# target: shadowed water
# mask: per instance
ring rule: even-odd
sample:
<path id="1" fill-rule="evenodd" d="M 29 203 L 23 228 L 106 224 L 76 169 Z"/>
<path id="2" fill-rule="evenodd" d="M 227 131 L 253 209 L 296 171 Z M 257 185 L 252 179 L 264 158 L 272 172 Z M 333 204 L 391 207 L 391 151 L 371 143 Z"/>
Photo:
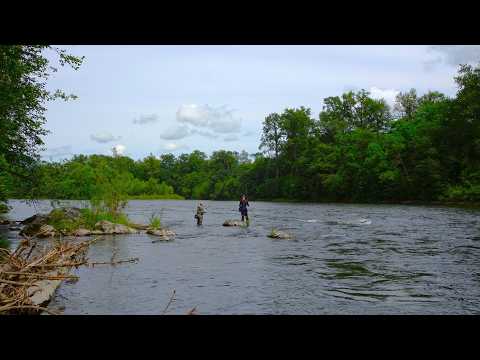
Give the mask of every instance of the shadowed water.
<path id="1" fill-rule="evenodd" d="M 251 202 L 250 212 L 251 222 L 249 228 L 231 228 L 221 226 L 224 220 L 239 218 L 237 202 L 205 201 L 207 209 L 202 227 L 197 227 L 193 217 L 196 205 L 195 201 L 130 201 L 126 211 L 133 221 L 146 223 L 153 212 L 160 213 L 163 224 L 177 233 L 176 241 L 151 243 L 155 238 L 145 234 L 108 236 L 91 246 L 88 257 L 92 261 L 109 261 L 115 250 L 117 259 L 139 257 L 139 263 L 80 268 L 74 272 L 81 277 L 77 283 L 63 283 L 50 306 L 54 308 L 62 306 L 65 314 L 160 314 L 170 299 L 172 290 L 176 288 L 176 299 L 169 308 L 169 314 L 183 314 L 195 306 L 200 314 L 480 314 L 480 211 L 453 208 L 380 205 L 298 204 Z M 10 218 L 20 220 L 38 211 L 47 212 L 50 208 L 48 201 L 38 203 L 36 209 L 18 201 L 12 201 Z M 296 240 L 272 240 L 266 236 L 274 228 L 294 234 Z M 13 247 L 18 240 L 15 232 L 9 232 Z"/>

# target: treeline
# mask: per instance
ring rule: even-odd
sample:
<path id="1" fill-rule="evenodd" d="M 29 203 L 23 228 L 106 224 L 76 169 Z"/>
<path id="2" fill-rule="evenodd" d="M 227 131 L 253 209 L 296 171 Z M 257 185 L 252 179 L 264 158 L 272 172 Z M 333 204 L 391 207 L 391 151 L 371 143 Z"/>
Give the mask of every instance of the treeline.
<path id="1" fill-rule="evenodd" d="M 90 156 L 76 155 L 72 160 L 60 163 L 41 163 L 38 169 L 38 186 L 23 189 L 18 182 L 10 186 L 10 194 L 15 197 L 70 198 L 80 199 L 89 198 L 95 191 L 95 186 L 106 179 L 132 196 L 149 195 L 180 196 L 191 199 L 237 199 L 241 193 L 246 193 L 253 199 L 281 199 L 319 201 L 393 202 L 404 201 L 480 201 L 480 67 L 462 65 L 455 80 L 459 90 L 453 99 L 437 92 L 429 92 L 419 97 L 415 90 L 398 94 L 393 110 L 384 101 L 371 98 L 369 93 L 363 90 L 324 99 L 324 107 L 317 119 L 312 116 L 310 109 L 302 107 L 268 115 L 264 121 L 260 148 L 263 152 L 251 155 L 221 150 L 213 153 L 210 157 L 199 151 L 177 156 L 167 154 L 157 157 L 151 155 L 137 162 L 127 157 Z"/>

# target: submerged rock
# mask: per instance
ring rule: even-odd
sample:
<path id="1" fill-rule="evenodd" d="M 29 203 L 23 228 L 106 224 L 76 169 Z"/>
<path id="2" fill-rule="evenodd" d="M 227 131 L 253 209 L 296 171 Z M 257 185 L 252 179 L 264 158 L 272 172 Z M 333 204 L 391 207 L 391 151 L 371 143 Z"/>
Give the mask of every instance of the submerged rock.
<path id="1" fill-rule="evenodd" d="M 276 239 L 292 239 L 294 238 L 293 235 L 283 231 L 273 230 L 272 231 L 268 236 L 268 237 Z"/>
<path id="2" fill-rule="evenodd" d="M 244 222 L 236 220 L 226 220 L 223 224 L 223 226 L 245 226 L 248 225 Z"/>
<path id="3" fill-rule="evenodd" d="M 145 232 L 150 235 L 158 236 L 159 238 L 158 240 L 154 240 L 153 242 L 162 241 L 172 241 L 175 237 L 176 234 L 173 231 L 165 229 L 149 229 Z"/>
<path id="4" fill-rule="evenodd" d="M 106 220 L 102 220 L 102 221 L 96 223 L 95 226 L 95 230 L 100 230 L 102 235 L 103 234 L 131 234 L 138 233 L 138 231 L 132 228 L 122 224 L 117 224 Z"/>

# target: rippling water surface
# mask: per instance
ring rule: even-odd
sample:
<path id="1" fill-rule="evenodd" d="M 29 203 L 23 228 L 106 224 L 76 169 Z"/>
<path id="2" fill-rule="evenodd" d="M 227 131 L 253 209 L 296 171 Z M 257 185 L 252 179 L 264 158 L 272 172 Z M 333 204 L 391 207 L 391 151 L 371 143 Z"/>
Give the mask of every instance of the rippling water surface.
<path id="1" fill-rule="evenodd" d="M 298 204 L 252 202 L 250 209 L 251 225 L 247 228 L 230 228 L 221 226 L 225 219 L 239 218 L 237 202 L 205 201 L 207 209 L 203 226 L 197 227 L 193 218 L 196 201 L 130 201 L 126 211 L 133 221 L 146 223 L 153 212 L 160 214 L 163 224 L 178 233 L 174 242 L 151 242 L 156 239 L 146 234 L 107 236 L 91 246 L 88 257 L 92 261 L 109 261 L 115 250 L 118 258 L 140 257 L 139 263 L 75 269 L 81 280 L 73 284 L 63 283 L 50 306 L 65 308 L 64 314 L 160 314 L 170 299 L 172 289 L 176 289 L 176 299 L 169 307 L 170 314 L 183 314 L 195 306 L 200 314 L 480 314 L 480 212 L 476 210 L 440 207 L 376 205 Z M 18 201 L 12 201 L 11 219 L 20 220 L 38 211 L 50 211 L 49 201 L 40 202 L 35 208 Z M 274 227 L 294 234 L 296 240 L 272 240 L 266 236 Z M 15 232 L 9 232 L 14 247 L 18 239 Z"/>

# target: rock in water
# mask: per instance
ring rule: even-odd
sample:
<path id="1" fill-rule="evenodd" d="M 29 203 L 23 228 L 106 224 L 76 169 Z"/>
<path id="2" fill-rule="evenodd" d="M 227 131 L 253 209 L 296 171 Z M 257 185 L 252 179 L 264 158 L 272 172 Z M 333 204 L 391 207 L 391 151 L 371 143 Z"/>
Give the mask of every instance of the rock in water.
<path id="1" fill-rule="evenodd" d="M 76 230 L 71 234 L 74 236 L 79 237 L 88 236 L 92 235 L 92 231 L 82 228 L 80 228 Z"/>
<path id="2" fill-rule="evenodd" d="M 143 224 L 141 224 L 131 223 L 130 226 L 135 229 L 140 230 L 147 230 L 149 229 L 149 225 Z"/>
<path id="3" fill-rule="evenodd" d="M 20 222 L 21 224 L 25 225 L 30 224 L 36 221 L 39 221 L 40 219 L 45 220 L 47 216 L 46 214 L 36 214 L 34 215 L 29 217 Z"/>
<path id="4" fill-rule="evenodd" d="M 42 226 L 46 225 L 50 222 L 54 222 L 60 220 L 74 222 L 81 217 L 81 213 L 80 209 L 72 207 L 65 207 L 63 208 L 58 208 L 54 209 L 48 214 L 37 214 L 25 219 L 20 223 L 26 226 L 20 231 L 20 235 L 32 236 L 36 236 Z"/>
<path id="5" fill-rule="evenodd" d="M 138 233 L 138 231 L 125 225 L 112 223 L 106 220 L 101 220 L 103 221 L 98 222 L 94 225 L 96 230 L 100 230 L 103 234 L 129 234 Z"/>
<path id="6" fill-rule="evenodd" d="M 25 224 L 25 227 L 20 231 L 19 235 L 24 236 L 22 235 L 31 236 L 29 237 L 34 236 L 39 232 L 41 227 L 47 223 L 48 219 L 48 215 L 44 214 L 37 214 L 22 221 L 22 224 Z"/>
<path id="7" fill-rule="evenodd" d="M 173 240 L 176 234 L 173 231 L 165 229 L 149 229 L 145 232 L 148 234 L 160 237 L 160 239 L 156 240 L 152 241 L 154 242 L 161 241 L 169 241 Z"/>
<path id="8" fill-rule="evenodd" d="M 35 235 L 40 238 L 52 237 L 56 235 L 56 231 L 54 227 L 49 225 L 44 225 L 40 227 L 39 232 Z"/>
<path id="9" fill-rule="evenodd" d="M 273 230 L 268 236 L 268 237 L 276 239 L 293 239 L 293 237 L 292 235 L 288 233 L 283 231 Z"/>
<path id="10" fill-rule="evenodd" d="M 246 226 L 247 224 L 245 222 L 234 220 L 226 220 L 223 224 L 223 226 Z"/>

